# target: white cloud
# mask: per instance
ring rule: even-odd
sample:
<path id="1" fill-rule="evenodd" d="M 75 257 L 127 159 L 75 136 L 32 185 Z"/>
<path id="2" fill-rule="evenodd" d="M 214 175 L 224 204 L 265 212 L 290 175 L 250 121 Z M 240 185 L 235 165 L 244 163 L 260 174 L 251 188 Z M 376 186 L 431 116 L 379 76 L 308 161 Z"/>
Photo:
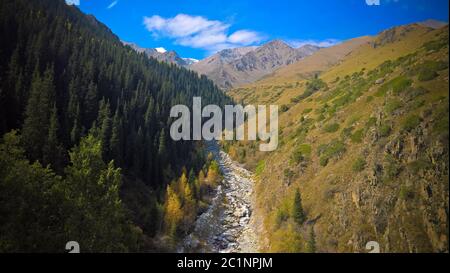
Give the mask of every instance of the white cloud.
<path id="1" fill-rule="evenodd" d="M 231 25 L 217 20 L 210 20 L 201 16 L 193 16 L 185 14 L 179 14 L 171 18 L 164 18 L 158 15 L 144 18 L 143 22 L 147 30 L 151 32 L 154 37 L 166 37 L 174 39 L 175 43 L 185 46 L 204 49 L 213 52 L 227 48 L 250 45 L 261 42 L 264 38 L 261 34 L 250 30 L 239 30 L 229 35 L 228 33 Z"/>
<path id="2" fill-rule="evenodd" d="M 66 4 L 69 5 L 74 5 L 79 6 L 80 4 L 80 0 L 66 0 Z"/>
<path id="3" fill-rule="evenodd" d="M 342 41 L 336 39 L 332 39 L 318 40 L 311 39 L 307 40 L 290 40 L 286 42 L 295 48 L 298 48 L 305 45 L 311 45 L 321 47 L 330 47 L 338 44 Z"/>
<path id="4" fill-rule="evenodd" d="M 118 0 L 114 1 L 106 8 L 109 9 L 110 9 L 117 5 L 118 1 Z"/>
<path id="5" fill-rule="evenodd" d="M 239 30 L 230 35 L 228 39 L 230 43 L 249 45 L 261 41 L 261 35 L 257 33 L 252 31 L 246 30 Z"/>

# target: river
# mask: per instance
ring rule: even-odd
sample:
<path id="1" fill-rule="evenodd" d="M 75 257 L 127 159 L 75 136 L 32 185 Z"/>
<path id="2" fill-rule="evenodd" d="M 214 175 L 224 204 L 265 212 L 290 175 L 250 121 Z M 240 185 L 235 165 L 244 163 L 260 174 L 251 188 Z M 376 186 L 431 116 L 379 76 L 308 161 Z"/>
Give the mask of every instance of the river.
<path id="1" fill-rule="evenodd" d="M 200 215 L 197 219 L 192 232 L 184 238 L 177 252 L 188 252 L 207 253 L 211 252 L 232 253 L 240 253 L 238 252 L 253 253 L 258 252 L 259 248 L 256 224 L 256 221 L 252 213 L 254 201 L 253 189 L 254 185 L 253 174 L 231 159 L 225 152 L 221 151 L 216 142 L 207 142 L 207 150 L 213 154 L 220 167 L 223 177 L 221 184 L 218 187 L 207 211 Z"/>

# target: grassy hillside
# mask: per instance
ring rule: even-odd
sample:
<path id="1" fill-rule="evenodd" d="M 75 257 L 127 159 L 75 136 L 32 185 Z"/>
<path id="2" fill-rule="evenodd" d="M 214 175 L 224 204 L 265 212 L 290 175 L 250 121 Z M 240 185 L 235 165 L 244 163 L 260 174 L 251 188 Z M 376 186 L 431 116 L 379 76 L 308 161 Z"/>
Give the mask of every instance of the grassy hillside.
<path id="1" fill-rule="evenodd" d="M 289 66 L 258 82 L 231 92 L 234 98 L 245 103 L 280 104 L 280 145 L 274 153 L 260 153 L 254 143 L 225 143 L 224 148 L 234 157 L 253 169 L 258 176 L 257 195 L 258 212 L 265 217 L 265 235 L 268 239 L 264 251 L 295 252 L 299 251 L 338 252 L 364 252 L 367 241 L 378 241 L 383 252 L 409 252 L 448 251 L 448 26 L 437 30 L 414 24 L 388 30 L 362 43 L 341 59 L 328 64 L 305 69 L 301 62 Z M 294 192 L 299 189 L 306 221 L 295 221 Z M 323 64 L 323 56 L 308 58 Z"/>

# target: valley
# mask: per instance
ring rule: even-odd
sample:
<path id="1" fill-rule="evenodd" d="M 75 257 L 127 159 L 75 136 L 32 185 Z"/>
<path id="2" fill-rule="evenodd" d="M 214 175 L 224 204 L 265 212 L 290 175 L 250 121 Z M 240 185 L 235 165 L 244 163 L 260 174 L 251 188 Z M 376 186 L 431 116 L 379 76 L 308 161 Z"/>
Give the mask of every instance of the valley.
<path id="1" fill-rule="evenodd" d="M 180 6 L 163 2 L 137 9 L 127 1 L 115 1 L 105 8 L 98 1 L 40 0 L 1 0 L 0 10 L 0 253 L 63 252 L 67 242 L 75 242 L 83 252 L 240 253 L 365 253 L 368 241 L 385 253 L 449 253 L 449 23 L 434 20 L 418 21 L 429 13 L 396 8 L 397 1 L 390 1 L 384 8 L 406 13 L 401 16 L 394 12 L 385 24 L 373 26 L 345 16 L 339 22 L 323 23 L 306 16 L 283 9 L 282 19 L 264 26 L 266 18 L 249 25 L 255 9 L 265 8 L 262 2 L 242 20 L 230 15 L 228 8 L 211 18 L 201 15 L 168 12 L 142 13 L 165 4 L 168 11 Z M 258 113 L 279 109 L 267 120 L 261 122 L 259 115 L 234 114 L 231 106 L 257 106 Z M 208 260 L 190 260 L 185 257 L 181 266 L 209 268 Z M 230 120 L 235 117 L 253 140 L 242 140 L 240 132 Z M 371 16 L 378 12 L 360 2 L 354 9 Z M 111 23 L 117 15 L 126 14 L 134 20 Z M 206 140 L 223 133 L 224 137 L 215 141 Z M 342 16 L 337 11 L 329 10 L 333 16 Z"/>
<path id="2" fill-rule="evenodd" d="M 223 179 L 216 191 L 208 210 L 199 216 L 194 225 L 194 229 L 186 238 L 182 240 L 177 252 L 196 252 L 200 253 L 211 252 L 234 253 L 238 252 L 251 253 L 259 252 L 259 242 L 258 232 L 261 227 L 255 215 L 252 215 L 254 203 L 254 184 L 253 175 L 248 171 L 232 160 L 227 154 L 220 150 L 219 146 L 214 142 L 209 142 L 207 151 L 212 153 L 215 159 L 219 164 Z"/>

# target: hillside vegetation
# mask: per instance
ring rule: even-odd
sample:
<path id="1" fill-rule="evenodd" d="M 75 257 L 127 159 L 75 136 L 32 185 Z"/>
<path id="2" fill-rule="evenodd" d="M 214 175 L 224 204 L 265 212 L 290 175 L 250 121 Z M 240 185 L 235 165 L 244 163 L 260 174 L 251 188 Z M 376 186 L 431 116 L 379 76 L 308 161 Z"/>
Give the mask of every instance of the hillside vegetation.
<path id="1" fill-rule="evenodd" d="M 234 98 L 245 103 L 280 104 L 280 145 L 274 153 L 260 153 L 255 143 L 224 143 L 224 148 L 235 158 L 255 170 L 258 180 L 256 188 L 258 213 L 265 218 L 263 238 L 268 238 L 262 251 L 291 252 L 364 252 L 367 241 L 378 241 L 383 252 L 448 252 L 448 168 L 449 105 L 448 64 L 448 26 L 436 30 L 415 24 L 387 30 L 361 43 L 339 61 L 327 66 L 319 65 L 311 71 L 301 63 L 313 60 L 321 51 L 295 64 L 290 65 L 255 83 L 230 91 Z M 320 54 L 317 61 L 323 63 Z"/>
<path id="2" fill-rule="evenodd" d="M 159 62 L 124 45 L 108 28 L 91 16 L 85 15 L 76 7 L 67 5 L 64 0 L 1 0 L 0 5 L 0 252 L 63 252 L 67 241 L 78 241 L 83 252 L 110 252 L 171 250 L 174 242 L 189 230 L 196 217 L 207 205 L 207 194 L 219 179 L 217 163 L 207 157 L 198 143 L 172 141 L 168 131 L 173 120 L 168 117 L 172 105 L 180 104 L 191 105 L 193 96 L 202 96 L 205 103 L 222 105 L 231 101 L 211 81 L 185 69 Z"/>

